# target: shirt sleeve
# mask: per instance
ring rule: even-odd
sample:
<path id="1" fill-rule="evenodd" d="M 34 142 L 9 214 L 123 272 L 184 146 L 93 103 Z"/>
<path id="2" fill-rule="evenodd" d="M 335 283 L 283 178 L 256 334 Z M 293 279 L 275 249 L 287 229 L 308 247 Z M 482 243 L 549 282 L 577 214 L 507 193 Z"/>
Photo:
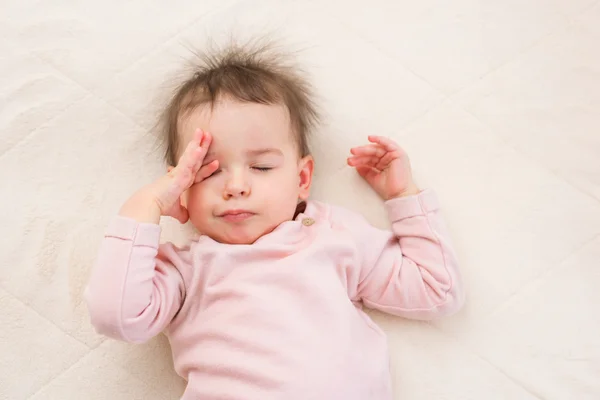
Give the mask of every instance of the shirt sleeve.
<path id="1" fill-rule="evenodd" d="M 384 230 L 373 227 L 362 216 L 344 209 L 336 208 L 331 212 L 335 223 L 341 225 L 350 232 L 358 250 L 358 259 L 356 269 L 356 287 L 350 288 L 352 300 L 361 301 L 365 306 L 391 314 L 413 319 L 428 320 L 455 313 L 464 304 L 464 294 L 455 253 L 451 244 L 448 231 L 440 214 L 438 202 L 435 193 L 429 189 L 417 195 L 386 201 L 385 206 L 391 225 L 391 230 Z"/>
<path id="2" fill-rule="evenodd" d="M 183 279 L 175 265 L 181 262 L 177 249 L 171 244 L 159 246 L 161 227 L 155 224 L 139 223 L 131 219 L 118 216 L 112 220 L 107 229 L 84 296 L 88 307 L 92 324 L 98 333 L 117 339 L 135 343 L 145 342 L 165 329 L 181 307 L 185 294 Z"/>

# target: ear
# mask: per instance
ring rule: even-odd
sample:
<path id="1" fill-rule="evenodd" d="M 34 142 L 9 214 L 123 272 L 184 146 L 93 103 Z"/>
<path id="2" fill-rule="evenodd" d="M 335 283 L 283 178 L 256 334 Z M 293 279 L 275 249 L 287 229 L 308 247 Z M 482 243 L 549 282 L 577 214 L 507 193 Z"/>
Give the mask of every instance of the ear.
<path id="1" fill-rule="evenodd" d="M 299 199 L 304 201 L 308 199 L 310 192 L 310 187 L 311 187 L 314 168 L 314 161 L 311 155 L 306 156 L 299 160 L 298 166 L 299 174 Z"/>

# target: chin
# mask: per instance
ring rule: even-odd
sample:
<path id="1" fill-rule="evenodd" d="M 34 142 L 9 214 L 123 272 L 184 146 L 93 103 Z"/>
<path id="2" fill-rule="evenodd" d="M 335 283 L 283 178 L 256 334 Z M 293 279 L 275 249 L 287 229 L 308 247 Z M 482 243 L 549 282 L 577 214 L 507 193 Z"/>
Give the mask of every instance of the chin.
<path id="1" fill-rule="evenodd" d="M 222 243 L 236 245 L 248 245 L 252 244 L 257 240 L 261 237 L 260 236 L 256 237 L 250 237 L 244 236 L 246 237 L 233 237 L 225 238 L 222 240 L 218 240 Z"/>
<path id="2" fill-rule="evenodd" d="M 258 238 L 254 238 L 252 239 L 236 239 L 229 242 L 228 243 L 228 244 L 237 245 L 250 245 L 254 243 Z"/>
<path id="3" fill-rule="evenodd" d="M 211 229 L 204 232 L 208 236 L 219 243 L 237 245 L 251 245 L 265 235 L 273 231 L 277 225 L 264 227 L 265 226 L 249 225 L 240 225 L 236 226 L 228 225 L 214 224 Z"/>
<path id="4" fill-rule="evenodd" d="M 236 232 L 235 234 L 221 235 L 215 238 L 218 242 L 226 244 L 241 245 L 248 245 L 252 244 L 263 235 L 253 235 L 248 233 L 242 232 Z"/>

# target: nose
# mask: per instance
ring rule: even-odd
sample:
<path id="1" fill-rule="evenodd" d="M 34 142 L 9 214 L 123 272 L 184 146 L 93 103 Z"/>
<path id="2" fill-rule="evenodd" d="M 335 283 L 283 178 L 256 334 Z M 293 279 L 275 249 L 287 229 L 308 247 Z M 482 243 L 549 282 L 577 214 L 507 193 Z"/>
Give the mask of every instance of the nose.
<path id="1" fill-rule="evenodd" d="M 250 193 L 250 186 L 246 178 L 245 174 L 241 171 L 231 171 L 228 175 L 225 185 L 224 189 L 223 194 L 224 199 L 228 199 L 248 196 Z"/>

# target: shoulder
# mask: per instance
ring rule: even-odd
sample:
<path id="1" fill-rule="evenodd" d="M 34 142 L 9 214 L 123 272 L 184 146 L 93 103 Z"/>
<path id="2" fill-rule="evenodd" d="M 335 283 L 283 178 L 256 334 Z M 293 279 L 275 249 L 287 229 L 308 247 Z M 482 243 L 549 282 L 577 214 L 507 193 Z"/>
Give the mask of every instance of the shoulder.
<path id="1" fill-rule="evenodd" d="M 309 200 L 307 203 L 305 214 L 317 221 L 326 221 L 332 228 L 343 229 L 349 229 L 357 226 L 368 225 L 368 223 L 364 216 L 359 213 L 343 207 L 319 201 Z"/>

